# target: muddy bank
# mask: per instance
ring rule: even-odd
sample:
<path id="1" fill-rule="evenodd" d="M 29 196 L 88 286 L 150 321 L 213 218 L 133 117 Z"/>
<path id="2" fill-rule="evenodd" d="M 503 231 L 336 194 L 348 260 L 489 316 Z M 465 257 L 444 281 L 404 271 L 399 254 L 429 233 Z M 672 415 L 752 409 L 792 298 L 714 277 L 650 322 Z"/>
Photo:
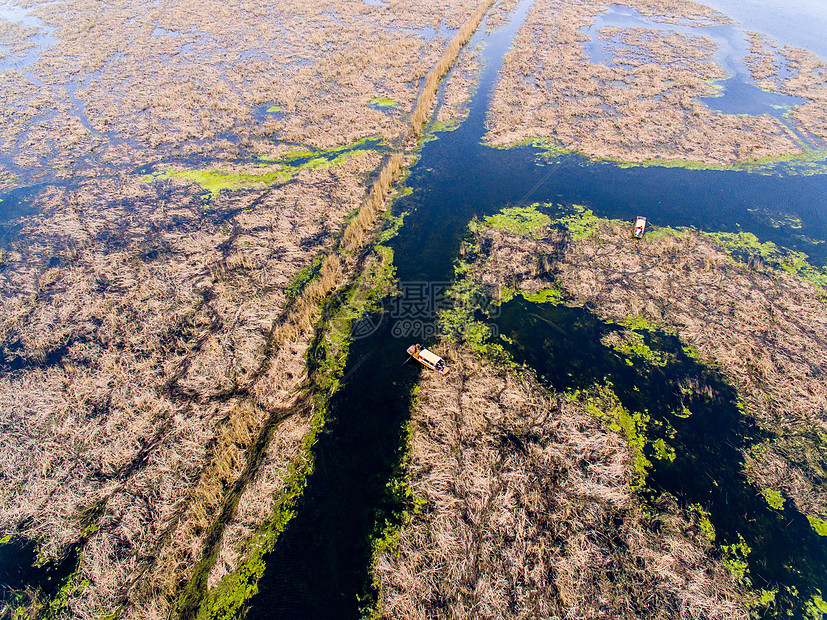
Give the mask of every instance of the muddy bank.
<path id="1" fill-rule="evenodd" d="M 823 146 L 827 93 L 823 62 L 805 50 L 786 48 L 772 51 L 762 39 L 754 37 L 745 62 L 760 86 L 770 91 L 808 98 L 807 102 L 792 109 L 790 126 L 771 116 L 728 115 L 711 109 L 697 99 L 717 94 L 711 83 L 726 78 L 728 71 L 716 61 L 717 43 L 699 28 L 697 33 L 668 29 L 669 23 L 698 26 L 729 23 L 727 17 L 694 2 L 628 2 L 624 4 L 667 28 L 607 27 L 591 31 L 596 19 L 610 8 L 598 0 L 574 5 L 556 0 L 540 0 L 535 4 L 511 53 L 507 55 L 490 111 L 487 140 L 494 146 L 509 146 L 540 137 L 552 145 L 596 157 L 636 162 L 655 161 L 692 161 L 714 166 L 801 154 L 807 148 Z M 608 58 L 601 62 L 588 57 L 586 42 L 599 40 Z"/>
<path id="2" fill-rule="evenodd" d="M 423 373 L 412 418 L 408 472 L 417 507 L 397 536 L 380 555 L 374 571 L 382 590 L 381 613 L 386 618 L 453 617 L 665 617 L 748 618 L 742 589 L 717 560 L 699 522 L 686 519 L 674 504 L 662 503 L 655 514 L 646 509 L 632 491 L 635 454 L 619 435 L 605 428 L 582 404 L 540 386 L 531 372 L 494 365 L 469 349 L 444 345 L 435 349 L 448 360 L 450 374 Z"/>

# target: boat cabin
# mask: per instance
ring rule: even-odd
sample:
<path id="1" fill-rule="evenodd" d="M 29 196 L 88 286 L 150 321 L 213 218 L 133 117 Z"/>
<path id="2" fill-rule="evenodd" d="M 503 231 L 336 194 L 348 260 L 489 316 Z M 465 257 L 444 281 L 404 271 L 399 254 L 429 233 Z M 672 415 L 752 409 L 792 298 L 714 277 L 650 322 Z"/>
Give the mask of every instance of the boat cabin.
<path id="1" fill-rule="evenodd" d="M 638 239 L 642 238 L 644 234 L 647 221 L 646 218 L 642 216 L 637 216 L 633 232 L 633 236 Z"/>
<path id="2" fill-rule="evenodd" d="M 429 369 L 437 371 L 441 374 L 445 374 L 447 372 L 447 368 L 443 359 L 432 352 L 424 348 L 419 344 L 415 344 L 410 346 L 407 350 L 408 355 Z"/>

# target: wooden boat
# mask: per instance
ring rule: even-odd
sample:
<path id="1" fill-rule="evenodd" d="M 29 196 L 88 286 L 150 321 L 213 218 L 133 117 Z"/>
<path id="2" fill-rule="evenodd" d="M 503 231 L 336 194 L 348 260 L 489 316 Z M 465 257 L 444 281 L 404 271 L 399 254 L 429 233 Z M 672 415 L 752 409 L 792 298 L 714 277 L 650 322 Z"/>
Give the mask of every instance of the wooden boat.
<path id="1" fill-rule="evenodd" d="M 432 352 L 424 348 L 419 344 L 415 344 L 408 347 L 407 351 L 408 355 L 429 369 L 434 370 L 444 375 L 447 371 L 444 360 Z"/>
<path id="2" fill-rule="evenodd" d="M 638 239 L 642 238 L 644 234 L 647 221 L 645 217 L 641 216 L 637 216 L 633 233 L 634 238 Z"/>

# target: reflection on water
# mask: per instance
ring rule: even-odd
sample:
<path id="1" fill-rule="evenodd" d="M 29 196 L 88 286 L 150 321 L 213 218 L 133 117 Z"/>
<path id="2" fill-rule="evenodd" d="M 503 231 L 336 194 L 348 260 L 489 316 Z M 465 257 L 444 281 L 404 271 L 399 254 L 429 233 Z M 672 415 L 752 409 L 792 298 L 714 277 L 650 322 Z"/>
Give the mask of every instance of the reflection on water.
<path id="1" fill-rule="evenodd" d="M 761 32 L 776 40 L 782 46 L 789 45 L 810 50 L 818 55 L 823 59 L 827 59 L 827 17 L 827 4 L 822 0 L 797 0 L 793 2 L 786 0 L 703 0 L 703 3 L 729 16 L 738 22 L 739 26 L 746 30 Z"/>

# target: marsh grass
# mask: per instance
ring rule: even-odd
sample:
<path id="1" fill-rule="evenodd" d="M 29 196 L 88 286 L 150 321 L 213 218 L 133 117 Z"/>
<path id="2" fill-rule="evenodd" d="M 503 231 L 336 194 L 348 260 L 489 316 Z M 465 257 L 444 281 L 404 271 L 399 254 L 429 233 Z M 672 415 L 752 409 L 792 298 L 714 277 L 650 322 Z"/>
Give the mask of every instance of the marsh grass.
<path id="1" fill-rule="evenodd" d="M 697 98 L 716 94 L 710 83 L 726 77 L 726 71 L 714 61 L 716 45 L 710 38 L 650 28 L 606 27 L 595 33 L 592 27 L 601 9 L 596 2 L 580 2 L 577 6 L 555 0 L 536 1 L 506 58 L 492 101 L 486 140 L 494 146 L 512 146 L 536 138 L 546 139 L 557 147 L 594 157 L 633 164 L 674 165 L 704 168 L 741 167 L 753 170 L 783 158 L 793 160 L 819 149 L 826 132 L 827 87 L 823 75 L 824 63 L 806 51 L 789 49 L 769 55 L 766 44 L 753 38 L 748 62 L 756 80 L 762 80 L 770 90 L 809 98 L 806 103 L 795 107 L 784 122 L 767 115 L 755 116 L 722 114 L 702 104 Z M 661 22 L 674 21 L 678 15 L 689 15 L 703 23 L 727 23 L 725 16 L 686 1 L 654 2 L 633 0 L 628 6 Z M 607 62 L 591 62 L 583 43 L 589 39 L 600 40 L 609 57 Z"/>
<path id="2" fill-rule="evenodd" d="M 553 229 L 540 239 L 510 234 L 494 227 L 478 230 L 466 258 L 471 279 L 491 286 L 504 285 L 530 296 L 549 287 L 560 291 L 565 303 L 592 306 L 603 319 L 623 324 L 635 333 L 655 327 L 679 335 L 692 355 L 720 368 L 738 391 L 744 414 L 754 419 L 774 437 L 752 447 L 744 456 L 748 475 L 754 484 L 775 499 L 780 492 L 801 513 L 823 519 L 827 514 L 823 489 L 827 474 L 819 456 L 824 451 L 827 393 L 821 380 L 827 366 L 823 335 L 827 330 L 827 307 L 824 303 L 823 270 L 810 266 L 802 255 L 743 234 L 702 233 L 689 229 L 662 229 L 635 244 L 628 243 L 629 228 L 582 211 L 562 220 L 564 235 Z M 663 361 L 631 333 L 609 345 L 657 365 Z M 539 256 L 549 257 L 551 269 L 538 276 L 528 267 Z"/>
<path id="3" fill-rule="evenodd" d="M 486 362 L 468 348 L 456 349 L 442 344 L 436 350 L 449 361 L 451 373 L 444 378 L 424 373 L 412 419 L 409 474 L 419 509 L 411 513 L 389 547 L 378 556 L 375 571 L 382 592 L 377 618 L 530 617 L 695 618 L 748 619 L 742 587 L 718 561 L 708 537 L 672 503 L 664 502 L 651 512 L 631 493 L 634 457 L 624 440 L 604 427 L 577 402 L 544 389 L 531 373 Z"/>

